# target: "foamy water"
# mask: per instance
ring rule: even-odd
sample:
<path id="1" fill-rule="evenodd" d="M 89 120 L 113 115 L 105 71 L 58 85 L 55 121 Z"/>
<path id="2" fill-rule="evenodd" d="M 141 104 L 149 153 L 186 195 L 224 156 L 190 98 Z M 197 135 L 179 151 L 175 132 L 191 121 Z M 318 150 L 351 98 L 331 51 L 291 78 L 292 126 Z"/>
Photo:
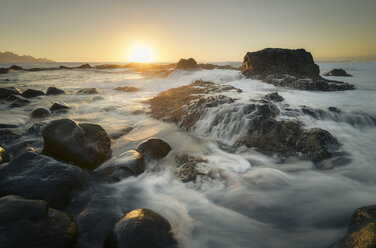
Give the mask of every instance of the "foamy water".
<path id="1" fill-rule="evenodd" d="M 0 75 L 1 87 L 15 86 L 23 91 L 29 88 L 45 91 L 50 85 L 67 90 L 67 95 L 38 97 L 25 107 L 10 109 L 4 103 L 0 108 L 0 122 L 20 125 L 17 131 L 22 134 L 37 121 L 29 118 L 30 111 L 38 107 L 50 107 L 54 101 L 62 100 L 71 107 L 69 113 L 53 116 L 47 120 L 69 117 L 79 121 L 90 121 L 102 125 L 108 133 L 114 133 L 126 124 L 134 128 L 131 132 L 112 142 L 113 156 L 134 148 L 142 141 L 151 137 L 158 137 L 168 142 L 173 149 L 166 158 L 148 165 L 149 169 L 138 177 L 130 177 L 115 183 L 101 183 L 94 180 L 82 192 L 76 192 L 73 202 L 65 211 L 73 215 L 80 229 L 80 247 L 101 247 L 109 229 L 123 214 L 135 208 L 149 208 L 159 213 L 169 220 L 175 231 L 180 247 L 328 247 L 344 235 L 350 218 L 355 209 L 376 203 L 376 151 L 376 129 L 366 115 L 376 118 L 376 63 L 319 63 L 322 72 L 338 67 L 343 68 L 355 77 L 345 78 L 331 78 L 355 84 L 356 90 L 340 92 L 313 92 L 282 88 L 257 81 L 243 78 L 238 71 L 227 70 L 175 71 L 166 79 L 148 77 L 131 70 L 88 70 L 23 72 Z M 244 104 L 276 90 L 286 100 L 277 107 L 299 108 L 301 104 L 316 109 L 326 109 L 330 106 L 338 107 L 349 115 L 318 120 L 306 115 L 292 117 L 304 123 L 305 128 L 320 127 L 329 131 L 343 144 L 342 149 L 349 154 L 352 163 L 329 170 L 317 170 L 310 161 L 302 161 L 292 158 L 283 162 L 277 155 L 266 155 L 249 148 L 231 149 L 233 143 L 246 132 L 247 120 L 239 109 Z M 142 101 L 168 89 L 185 85 L 197 79 L 202 79 L 243 89 L 243 93 L 229 92 L 224 93 L 239 100 L 231 104 L 225 104 L 215 109 L 210 109 L 191 131 L 181 131 L 175 124 L 162 122 L 151 118 L 146 114 L 133 114 L 134 111 L 149 108 Z M 200 177 L 196 183 L 181 183 L 170 170 L 174 155 L 182 152 L 207 159 L 208 163 L 200 165 L 200 169 L 213 175 L 210 179 Z M 78 95 L 74 92 L 85 87 L 96 87 L 102 91 L 103 100 L 95 100 L 93 95 Z M 119 86 L 133 86 L 142 89 L 137 92 L 125 93 L 112 90 Z M 42 137 L 24 136 L 22 140 L 35 140 L 37 151 L 42 151 Z M 212 126 L 215 116 L 222 116 L 218 125 Z M 278 119 L 293 118 L 282 111 Z M 229 109 L 234 109 L 231 115 L 225 116 Z"/>

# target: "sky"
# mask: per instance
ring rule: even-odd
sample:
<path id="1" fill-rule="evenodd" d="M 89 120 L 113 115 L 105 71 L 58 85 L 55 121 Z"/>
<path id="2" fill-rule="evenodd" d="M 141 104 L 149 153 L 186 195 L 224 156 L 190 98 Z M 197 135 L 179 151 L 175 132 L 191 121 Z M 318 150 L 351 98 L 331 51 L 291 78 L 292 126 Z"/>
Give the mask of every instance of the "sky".
<path id="1" fill-rule="evenodd" d="M 22 55 L 29 55 L 48 58 L 60 62 L 125 62 L 130 61 L 131 48 L 139 44 L 150 48 L 156 61 L 167 62 L 174 62 L 182 58 L 192 57 L 201 62 L 226 61 L 241 61 L 247 51 L 255 51 L 268 47 L 295 48 L 304 48 L 312 53 L 316 60 L 374 60 L 376 56 L 376 0 L 134 0 L 0 0 L 0 52 L 9 51 Z"/>

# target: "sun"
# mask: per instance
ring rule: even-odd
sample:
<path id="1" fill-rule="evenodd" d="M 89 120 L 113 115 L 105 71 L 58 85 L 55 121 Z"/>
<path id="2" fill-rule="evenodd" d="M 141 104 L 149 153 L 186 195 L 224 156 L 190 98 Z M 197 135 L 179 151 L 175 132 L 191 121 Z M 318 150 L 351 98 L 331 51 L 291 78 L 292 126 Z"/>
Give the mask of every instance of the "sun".
<path id="1" fill-rule="evenodd" d="M 142 63 L 153 62 L 155 59 L 152 51 L 148 46 L 142 45 L 136 45 L 132 47 L 129 53 L 129 60 L 132 62 L 138 62 Z"/>

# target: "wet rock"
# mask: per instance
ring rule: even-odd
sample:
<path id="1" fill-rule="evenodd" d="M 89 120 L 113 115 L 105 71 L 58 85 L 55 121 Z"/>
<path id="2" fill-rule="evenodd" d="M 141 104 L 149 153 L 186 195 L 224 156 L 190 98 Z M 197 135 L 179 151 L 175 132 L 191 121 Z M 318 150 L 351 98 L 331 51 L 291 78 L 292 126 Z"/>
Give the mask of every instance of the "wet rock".
<path id="1" fill-rule="evenodd" d="M 32 119 L 33 118 L 45 118 L 50 116 L 51 115 L 51 111 L 49 109 L 45 108 L 38 108 L 34 110 L 33 110 L 30 115 Z"/>
<path id="2" fill-rule="evenodd" d="M 341 113 L 342 111 L 336 107 L 328 107 L 328 110 L 334 113 Z"/>
<path id="3" fill-rule="evenodd" d="M 45 95 L 44 92 L 38 90 L 28 89 L 22 93 L 22 96 L 26 98 L 32 98 L 40 96 Z"/>
<path id="4" fill-rule="evenodd" d="M 176 69 L 180 69 L 187 70 L 197 69 L 198 68 L 198 64 L 197 63 L 193 58 L 188 58 L 190 59 L 180 59 L 176 66 Z"/>
<path id="5" fill-rule="evenodd" d="M 42 155 L 32 152 L 26 152 L 10 162 L 10 163 L 0 168 L 0 194 L 3 195 L 14 194 L 33 199 L 42 199 L 53 205 L 65 205 L 69 200 L 69 193 L 81 187 L 85 181 L 85 175 L 81 169 L 73 165 L 63 163 Z"/>
<path id="6" fill-rule="evenodd" d="M 21 95 L 16 95 L 12 94 L 8 96 L 6 100 L 9 101 L 15 101 L 20 99 L 23 100 L 27 100 L 26 98 Z"/>
<path id="7" fill-rule="evenodd" d="M 104 97 L 100 96 L 96 96 L 94 97 L 93 97 L 92 101 L 97 101 L 104 100 Z"/>
<path id="8" fill-rule="evenodd" d="M 0 129 L 0 145 L 6 146 L 10 144 L 14 141 L 20 138 L 22 136 L 8 129 Z"/>
<path id="9" fill-rule="evenodd" d="M 350 77 L 353 75 L 348 74 L 345 70 L 341 69 L 336 69 L 338 68 L 334 69 L 328 72 L 324 73 L 324 76 L 337 76 Z"/>
<path id="10" fill-rule="evenodd" d="M 84 88 L 86 89 L 82 89 L 78 91 L 78 94 L 101 94 L 101 91 L 99 89 L 95 88 Z"/>
<path id="11" fill-rule="evenodd" d="M 129 86 L 126 86 L 122 87 L 118 87 L 114 88 L 114 90 L 126 92 L 135 92 L 140 90 L 140 89 L 135 87 Z"/>
<path id="12" fill-rule="evenodd" d="M 200 163 L 205 163 L 208 161 L 201 158 L 191 156 L 185 153 L 177 154 L 174 158 L 177 164 L 178 168 L 176 171 L 176 174 L 178 178 L 179 179 L 183 182 L 190 182 L 188 181 L 196 182 L 197 176 L 201 175 L 205 175 L 206 174 L 200 172 L 197 168 L 197 164 Z"/>
<path id="13" fill-rule="evenodd" d="M 284 101 L 284 98 L 281 96 L 276 92 L 272 93 L 271 93 L 264 96 L 264 99 L 271 101 L 277 102 L 281 102 Z"/>
<path id="14" fill-rule="evenodd" d="M 356 210 L 352 217 L 350 224 L 348 228 L 347 235 L 341 240 L 336 243 L 332 248 L 351 248 L 355 247 L 360 248 L 367 248 L 376 247 L 376 204 L 371 206 L 363 207 Z"/>
<path id="15" fill-rule="evenodd" d="M 133 131 L 133 127 L 127 125 L 124 125 L 120 126 L 120 128 L 113 130 L 110 131 L 109 135 L 111 139 L 115 139 L 115 140 L 123 136 L 124 135 L 128 134 L 132 129 Z"/>
<path id="16" fill-rule="evenodd" d="M 0 123 L 0 124 L 0 129 L 7 128 L 16 128 L 19 126 L 17 125 L 12 124 Z"/>
<path id="17" fill-rule="evenodd" d="M 172 149 L 169 144 L 164 141 L 160 139 L 155 138 L 151 138 L 139 144 L 136 150 L 144 156 L 150 158 L 155 158 L 159 159 L 165 157 Z"/>
<path id="18" fill-rule="evenodd" d="M 46 95 L 56 95 L 65 94 L 65 91 L 57 88 L 55 87 L 49 87 L 46 92 Z"/>
<path id="19" fill-rule="evenodd" d="M 56 112 L 63 113 L 67 112 L 70 108 L 70 107 L 63 102 L 59 101 L 61 102 L 56 102 L 51 106 L 49 110 L 53 113 L 58 113 Z"/>
<path id="20" fill-rule="evenodd" d="M 0 74 L 6 74 L 10 71 L 9 70 L 8 68 L 0 68 Z"/>
<path id="21" fill-rule="evenodd" d="M 135 209 L 127 214 L 115 224 L 111 232 L 108 236 L 103 247 L 106 248 L 134 248 L 138 247 L 149 248 L 174 248 L 178 247 L 176 241 L 173 236 L 173 231 L 169 223 L 165 218 L 151 210 L 147 209 Z"/>
<path id="22" fill-rule="evenodd" d="M 89 65 L 91 64 L 83 64 L 81 65 L 76 67 L 76 68 L 83 69 L 87 69 L 94 68 Z"/>
<path id="23" fill-rule="evenodd" d="M 47 202 L 40 200 L 35 200 L 25 199 L 14 195 L 11 195 L 0 198 L 0 230 L 2 230 L 2 234 L 0 237 L 0 247 L 10 247 L 17 248 L 30 247 L 61 248 L 72 248 L 76 245 L 78 237 L 78 229 L 76 223 L 70 216 L 63 212 L 52 208 L 49 208 Z"/>
<path id="24" fill-rule="evenodd" d="M 9 146 L 7 150 L 10 158 L 11 159 L 15 158 L 22 154 L 26 152 L 35 152 L 34 145 L 36 146 L 40 146 L 42 144 L 40 144 L 41 142 L 37 140 L 22 140 L 24 141 L 16 142 L 10 146 Z"/>
<path id="25" fill-rule="evenodd" d="M 44 145 L 43 152 L 48 155 L 52 156 L 63 161 L 72 162 L 79 166 L 84 168 L 93 169 L 105 161 L 108 160 L 111 155 L 111 141 L 105 130 L 100 125 L 89 123 L 78 123 L 70 119 L 61 119 L 52 121 L 43 129 L 42 133 L 44 141 Z"/>
<path id="26" fill-rule="evenodd" d="M 24 99 L 19 99 L 15 101 L 9 106 L 12 108 L 16 108 L 25 106 L 31 103 L 29 102 L 31 101 Z"/>
<path id="27" fill-rule="evenodd" d="M 0 99 L 6 99 L 11 95 L 21 95 L 21 91 L 19 89 L 12 87 L 3 87 L 5 88 L 0 88 Z"/>
<path id="28" fill-rule="evenodd" d="M 93 171 L 99 176 L 104 177 L 113 178 L 117 180 L 127 177 L 131 175 L 138 175 L 143 173 L 145 169 L 144 160 L 142 154 L 134 150 L 130 150 L 119 155 L 111 159 L 100 166 Z"/>
<path id="29" fill-rule="evenodd" d="M 7 153 L 4 148 L 0 147 L 0 164 L 8 162 L 9 158 Z"/>
<path id="30" fill-rule="evenodd" d="M 314 63 L 312 55 L 303 49 L 296 49 L 296 50 L 276 48 L 268 48 L 255 52 L 248 52 L 244 58 L 243 65 L 243 74 L 247 77 L 262 81 L 277 86 L 295 88 L 305 90 L 331 91 L 348 90 L 354 89 L 354 86 L 347 83 L 324 79 L 319 74 L 319 67 Z"/>
<path id="31" fill-rule="evenodd" d="M 30 134 L 34 134 L 41 135 L 42 133 L 42 131 L 47 124 L 46 122 L 39 122 L 34 124 L 28 129 L 27 133 Z"/>

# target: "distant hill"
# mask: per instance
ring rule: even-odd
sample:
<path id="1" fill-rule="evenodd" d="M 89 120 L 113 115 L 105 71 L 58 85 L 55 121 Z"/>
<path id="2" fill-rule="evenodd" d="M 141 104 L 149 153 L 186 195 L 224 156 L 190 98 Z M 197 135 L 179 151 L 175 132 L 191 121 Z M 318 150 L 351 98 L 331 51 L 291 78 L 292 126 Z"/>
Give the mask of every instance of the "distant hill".
<path id="1" fill-rule="evenodd" d="M 36 63 L 37 62 L 54 62 L 50 60 L 45 58 L 35 58 L 31 56 L 25 55 L 21 56 L 11 52 L 7 51 L 8 52 L 0 52 L 0 62 L 3 63 L 8 63 L 27 62 L 32 62 Z"/>

